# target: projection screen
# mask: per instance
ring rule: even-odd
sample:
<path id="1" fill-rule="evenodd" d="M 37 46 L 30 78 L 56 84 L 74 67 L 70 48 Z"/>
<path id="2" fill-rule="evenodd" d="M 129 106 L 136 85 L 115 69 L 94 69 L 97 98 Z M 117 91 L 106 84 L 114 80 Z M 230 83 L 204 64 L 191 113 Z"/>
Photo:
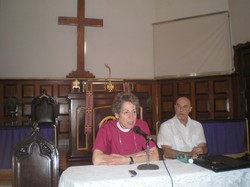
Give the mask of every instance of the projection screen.
<path id="1" fill-rule="evenodd" d="M 180 77 L 225 74 L 233 73 L 234 69 L 232 62 L 232 51 L 230 27 L 229 14 L 228 12 L 220 12 L 211 14 L 186 18 L 163 22 L 153 24 L 154 59 L 154 72 L 155 78 Z"/>

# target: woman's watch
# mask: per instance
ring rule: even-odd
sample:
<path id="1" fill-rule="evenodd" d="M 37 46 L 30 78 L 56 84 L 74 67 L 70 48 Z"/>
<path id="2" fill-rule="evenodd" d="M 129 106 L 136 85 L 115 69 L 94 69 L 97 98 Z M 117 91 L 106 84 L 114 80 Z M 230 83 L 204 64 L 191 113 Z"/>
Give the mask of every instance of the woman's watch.
<path id="1" fill-rule="evenodd" d="M 129 164 L 134 164 L 134 162 L 133 157 L 130 157 L 130 161 Z"/>

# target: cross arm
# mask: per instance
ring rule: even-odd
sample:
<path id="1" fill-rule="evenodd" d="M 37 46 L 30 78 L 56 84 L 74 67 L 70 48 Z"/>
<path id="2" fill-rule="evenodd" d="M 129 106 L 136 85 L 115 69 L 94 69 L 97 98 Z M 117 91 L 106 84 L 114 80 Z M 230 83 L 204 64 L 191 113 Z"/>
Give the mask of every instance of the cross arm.
<path id="1" fill-rule="evenodd" d="M 78 23 L 78 19 L 74 17 L 60 17 L 62 16 L 58 17 L 58 24 L 63 25 L 72 25 L 76 26 Z"/>
<path id="2" fill-rule="evenodd" d="M 84 23 L 85 26 L 89 26 L 102 27 L 103 25 L 103 19 L 96 19 L 90 18 L 86 18 L 82 21 L 80 21 L 80 23 Z"/>

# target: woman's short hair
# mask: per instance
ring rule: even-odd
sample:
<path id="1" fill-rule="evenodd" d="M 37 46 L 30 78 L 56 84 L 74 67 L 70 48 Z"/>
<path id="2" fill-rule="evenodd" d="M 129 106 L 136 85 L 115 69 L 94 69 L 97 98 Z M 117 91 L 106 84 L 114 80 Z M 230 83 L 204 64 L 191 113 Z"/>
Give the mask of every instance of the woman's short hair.
<path id="1" fill-rule="evenodd" d="M 115 113 L 119 114 L 121 112 L 121 108 L 122 108 L 124 102 L 130 102 L 134 105 L 136 106 L 136 110 L 138 113 L 139 109 L 139 100 L 133 93 L 129 92 L 120 92 L 122 93 L 118 93 L 115 97 L 113 101 L 112 107 L 112 111 L 115 115 Z"/>

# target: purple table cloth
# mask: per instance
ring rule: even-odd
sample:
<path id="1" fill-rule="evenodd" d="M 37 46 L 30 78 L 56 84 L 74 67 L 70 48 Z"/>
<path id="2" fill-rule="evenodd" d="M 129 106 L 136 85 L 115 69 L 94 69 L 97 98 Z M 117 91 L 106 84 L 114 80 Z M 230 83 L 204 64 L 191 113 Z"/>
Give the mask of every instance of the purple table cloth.
<path id="1" fill-rule="evenodd" d="M 32 131 L 31 128 L 33 127 L 29 126 L 0 126 L 0 169 L 11 169 L 12 167 L 12 154 L 15 147 L 20 141 L 26 138 L 31 135 Z M 54 142 L 54 130 L 53 126 L 40 126 L 40 135 L 48 139 L 53 142 Z"/>

